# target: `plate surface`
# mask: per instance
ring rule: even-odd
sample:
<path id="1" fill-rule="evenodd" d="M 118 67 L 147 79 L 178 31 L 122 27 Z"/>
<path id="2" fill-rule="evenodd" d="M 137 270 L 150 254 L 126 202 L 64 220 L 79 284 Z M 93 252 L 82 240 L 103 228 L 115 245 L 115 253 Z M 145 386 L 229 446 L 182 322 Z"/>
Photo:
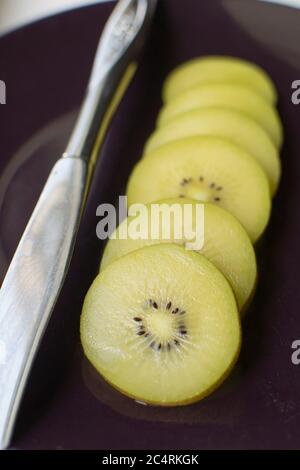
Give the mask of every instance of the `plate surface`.
<path id="1" fill-rule="evenodd" d="M 291 103 L 291 83 L 300 77 L 300 10 L 255 1 L 217 0 L 185 0 L 183 9 L 181 0 L 164 0 L 160 5 L 149 43 L 143 55 L 138 72 L 120 107 L 103 149 L 81 228 L 72 265 L 63 291 L 49 325 L 29 381 L 18 420 L 12 446 L 21 449 L 145 449 L 300 448 L 300 367 L 292 364 L 292 342 L 300 337 L 299 239 L 300 231 L 300 138 L 299 129 L 300 107 Z M 285 145 L 282 153 L 283 171 L 282 183 L 274 205 L 271 225 L 258 249 L 260 274 L 256 296 L 244 324 L 244 341 L 240 361 L 230 379 L 211 397 L 195 405 L 175 409 L 162 409 L 143 406 L 122 396 L 103 382 L 84 359 L 79 340 L 79 317 L 84 296 L 97 270 L 102 244 L 96 237 L 96 207 L 103 202 L 114 202 L 123 191 L 131 168 L 140 156 L 143 144 L 153 127 L 160 104 L 160 92 L 165 75 L 178 63 L 201 54 L 228 54 L 243 57 L 259 64 L 271 74 L 279 91 L 279 106 L 285 129 Z M 50 168 L 63 150 L 83 95 L 97 41 L 112 8 L 110 3 L 84 8 L 49 18 L 19 30 L 0 39 L 0 77 L 7 84 L 7 104 L 0 107 L 0 273 L 2 278 Z"/>

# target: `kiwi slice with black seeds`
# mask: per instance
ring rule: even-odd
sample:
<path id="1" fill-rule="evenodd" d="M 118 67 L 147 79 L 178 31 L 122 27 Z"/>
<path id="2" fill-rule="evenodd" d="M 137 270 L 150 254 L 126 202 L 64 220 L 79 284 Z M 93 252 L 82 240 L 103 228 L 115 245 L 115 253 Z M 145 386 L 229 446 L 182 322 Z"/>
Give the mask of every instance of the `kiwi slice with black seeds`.
<path id="1" fill-rule="evenodd" d="M 239 314 L 232 290 L 226 279 L 212 263 L 199 254 L 175 245 L 162 244 L 143 248 L 130 253 L 112 263 L 97 276 L 86 297 L 81 318 L 81 341 L 87 358 L 109 383 L 127 395 L 144 402 L 163 406 L 187 404 L 200 399 L 212 392 L 225 378 L 233 366 L 238 356 L 241 338 Z"/>
<path id="2" fill-rule="evenodd" d="M 160 146 L 178 139 L 193 136 L 197 136 L 206 135 L 225 138 L 246 150 L 261 166 L 265 172 L 268 178 L 272 196 L 276 191 L 279 183 L 281 171 L 281 166 L 278 151 L 266 131 L 251 118 L 245 114 L 233 110 L 218 108 L 204 108 L 185 113 L 176 118 L 167 125 L 158 129 L 153 133 L 145 147 L 145 156 Z"/>
<path id="3" fill-rule="evenodd" d="M 127 192 L 129 206 L 134 203 L 148 203 L 156 200 L 174 197 L 188 197 L 200 201 L 211 202 L 227 210 L 235 216 L 245 228 L 253 243 L 261 236 L 269 220 L 271 205 L 269 186 L 266 176 L 261 167 L 248 153 L 241 148 L 225 140 L 212 137 L 193 137 L 185 139 L 178 140 L 158 148 L 137 164 L 134 169 L 129 180 Z"/>

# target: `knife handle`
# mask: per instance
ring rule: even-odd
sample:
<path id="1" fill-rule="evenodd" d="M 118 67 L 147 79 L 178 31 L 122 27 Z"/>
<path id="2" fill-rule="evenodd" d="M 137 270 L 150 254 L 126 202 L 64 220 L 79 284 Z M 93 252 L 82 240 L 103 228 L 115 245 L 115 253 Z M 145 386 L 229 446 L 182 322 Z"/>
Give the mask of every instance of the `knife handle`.
<path id="1" fill-rule="evenodd" d="M 115 110 L 135 72 L 137 56 L 145 42 L 156 6 L 156 0 L 120 0 L 116 5 L 102 33 L 96 53 L 84 100 L 72 134 L 66 149 L 67 154 L 75 155 L 85 159 L 91 168 L 95 163 L 107 129 Z"/>
<path id="2" fill-rule="evenodd" d="M 59 160 L 53 168 L 16 251 L 0 291 L 0 449 L 8 446 L 20 400 L 35 353 L 51 314 L 68 268 L 84 203 L 87 180 L 87 163 L 78 158 L 66 157 Z"/>

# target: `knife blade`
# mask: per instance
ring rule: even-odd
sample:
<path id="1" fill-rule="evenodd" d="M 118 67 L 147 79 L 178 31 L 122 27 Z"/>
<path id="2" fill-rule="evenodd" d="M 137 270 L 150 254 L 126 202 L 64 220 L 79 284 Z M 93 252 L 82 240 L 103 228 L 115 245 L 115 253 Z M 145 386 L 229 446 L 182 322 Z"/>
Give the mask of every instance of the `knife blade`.
<path id="1" fill-rule="evenodd" d="M 105 27 L 100 40 L 85 98 L 74 129 L 64 154 L 57 162 L 51 172 L 18 246 L 0 290 L 0 448 L 5 449 L 9 446 L 19 406 L 35 355 L 63 284 L 70 262 L 82 213 L 84 208 L 94 168 L 104 138 L 114 112 L 135 70 L 135 61 L 145 41 L 156 6 L 156 0 L 120 0 L 115 8 Z"/>

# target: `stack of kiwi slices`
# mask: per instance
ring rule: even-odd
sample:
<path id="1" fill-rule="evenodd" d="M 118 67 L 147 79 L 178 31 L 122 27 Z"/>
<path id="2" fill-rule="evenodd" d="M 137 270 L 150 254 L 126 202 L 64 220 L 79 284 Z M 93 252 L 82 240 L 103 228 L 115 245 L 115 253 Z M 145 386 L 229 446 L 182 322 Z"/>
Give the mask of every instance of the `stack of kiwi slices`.
<path id="1" fill-rule="evenodd" d="M 240 320 L 253 295 L 257 277 L 256 257 L 253 245 L 263 234 L 270 216 L 272 198 L 277 191 L 281 170 L 279 155 L 283 137 L 282 126 L 276 108 L 276 90 L 269 76 L 258 66 L 237 58 L 213 56 L 195 59 L 176 68 L 166 80 L 163 91 L 164 106 L 158 117 L 156 128 L 146 144 L 143 157 L 133 170 L 127 188 L 129 217 L 122 222 L 108 242 L 101 263 L 100 270 L 85 299 L 81 320 L 81 339 L 86 356 L 102 376 L 117 389 L 136 400 L 155 405 L 170 406 L 187 404 L 205 397 L 224 381 L 238 358 L 241 342 Z M 137 204 L 146 210 L 146 234 L 142 237 L 134 236 L 130 227 L 138 227 L 140 214 L 129 210 Z M 202 243 L 193 245 L 187 234 L 199 232 L 199 220 L 202 221 Z M 157 218 L 153 218 L 153 206 L 168 208 Z M 174 207 L 181 209 L 181 217 L 171 217 Z M 189 207 L 189 220 L 184 217 L 185 207 Z M 203 217 L 198 220 L 199 206 Z M 165 235 L 167 223 L 169 230 Z"/>

